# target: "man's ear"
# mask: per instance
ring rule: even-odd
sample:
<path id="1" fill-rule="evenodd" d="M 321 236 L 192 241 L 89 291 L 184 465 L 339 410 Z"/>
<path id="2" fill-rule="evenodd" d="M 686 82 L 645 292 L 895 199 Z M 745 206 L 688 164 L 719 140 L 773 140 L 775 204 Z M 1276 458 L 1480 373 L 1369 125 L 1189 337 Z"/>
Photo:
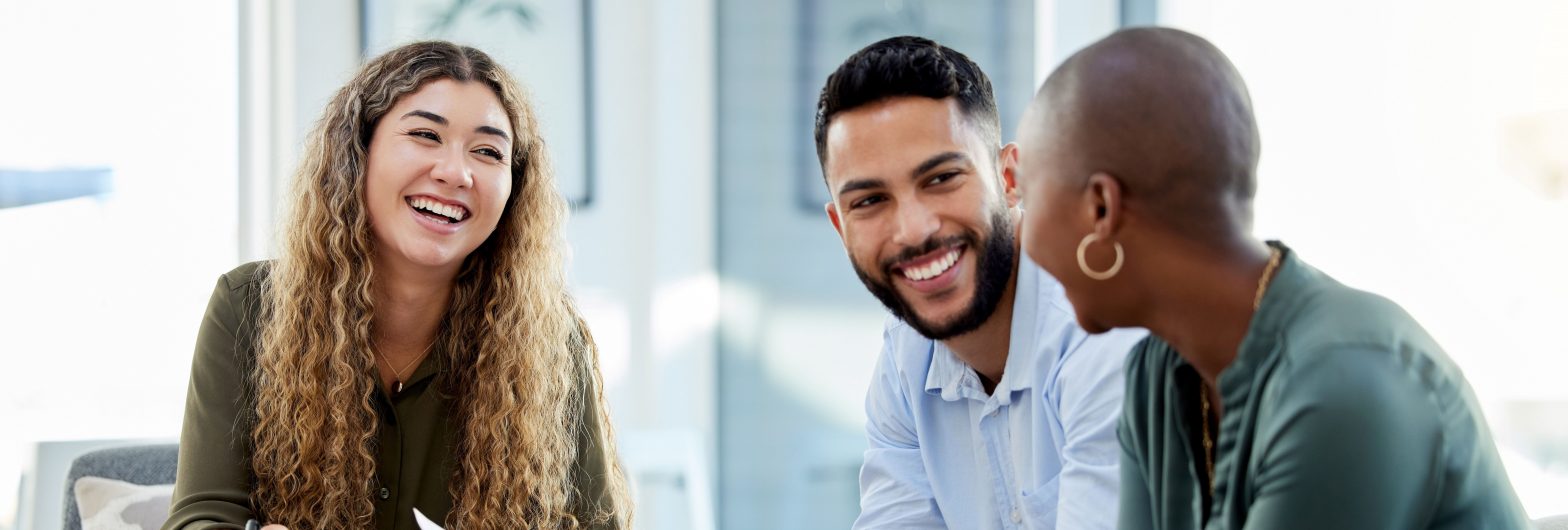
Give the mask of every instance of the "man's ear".
<path id="1" fill-rule="evenodd" d="M 841 238 L 843 238 L 843 232 L 838 210 L 835 202 L 830 201 L 824 204 L 825 211 L 832 225 Z"/>
<path id="2" fill-rule="evenodd" d="M 1021 200 L 1021 196 L 1018 189 L 1016 180 L 1019 157 L 1019 146 L 1015 143 L 1008 143 L 1002 147 L 998 157 L 999 169 L 1004 196 L 1009 208 L 1017 207 Z"/>
<path id="3" fill-rule="evenodd" d="M 1085 214 L 1090 216 L 1095 232 L 1103 239 L 1113 241 L 1124 221 L 1123 200 L 1124 189 L 1119 179 L 1105 172 L 1098 172 L 1090 176 L 1085 190 L 1087 207 Z"/>

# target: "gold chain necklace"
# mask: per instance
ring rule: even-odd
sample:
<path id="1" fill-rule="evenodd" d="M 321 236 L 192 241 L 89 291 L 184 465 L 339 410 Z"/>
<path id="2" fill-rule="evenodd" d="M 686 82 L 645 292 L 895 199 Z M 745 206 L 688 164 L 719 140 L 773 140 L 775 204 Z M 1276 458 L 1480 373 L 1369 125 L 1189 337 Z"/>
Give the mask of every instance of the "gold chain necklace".
<path id="1" fill-rule="evenodd" d="M 1207 382 L 1202 382 L 1200 386 L 1202 417 L 1202 442 L 1207 473 L 1206 481 L 1211 497 L 1214 491 L 1214 467 L 1213 440 L 1210 433 L 1209 422 L 1211 408 Z"/>
<path id="2" fill-rule="evenodd" d="M 381 352 L 379 346 L 373 343 L 375 355 L 394 373 L 394 381 L 392 387 L 392 393 L 394 396 L 398 394 L 403 390 L 404 386 L 403 382 L 405 378 L 403 372 L 414 366 L 425 358 L 429 353 L 437 339 L 432 339 L 423 352 L 400 369 L 394 368 L 387 357 Z"/>
<path id="3" fill-rule="evenodd" d="M 1261 302 L 1272 279 L 1274 273 L 1281 262 L 1282 258 L 1282 253 L 1278 248 L 1270 247 L 1270 259 L 1258 281 L 1258 285 L 1255 296 L 1253 307 L 1255 311 L 1260 308 Z"/>
<path id="4" fill-rule="evenodd" d="M 1200 397 L 1202 413 L 1202 438 L 1207 474 L 1207 484 L 1211 497 L 1214 491 L 1214 442 L 1209 425 L 1209 420 L 1211 413 L 1211 405 L 1209 395 L 1209 388 L 1206 382 L 1200 382 Z M 1270 246 L 1270 258 L 1265 269 L 1259 279 L 1253 305 L 1254 311 L 1260 308 L 1261 302 L 1272 279 L 1274 273 L 1281 262 L 1282 254 L 1279 249 Z"/>

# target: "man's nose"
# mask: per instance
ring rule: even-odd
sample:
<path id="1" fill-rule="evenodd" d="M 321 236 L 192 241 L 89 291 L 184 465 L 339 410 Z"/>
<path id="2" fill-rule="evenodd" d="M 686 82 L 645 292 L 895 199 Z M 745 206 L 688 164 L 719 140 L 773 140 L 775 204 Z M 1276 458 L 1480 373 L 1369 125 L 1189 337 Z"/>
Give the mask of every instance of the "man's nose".
<path id="1" fill-rule="evenodd" d="M 894 243 L 901 246 L 911 247 L 925 244 L 940 229 L 940 221 L 933 211 L 918 201 L 907 201 L 898 209 L 897 220 L 898 225 Z"/>

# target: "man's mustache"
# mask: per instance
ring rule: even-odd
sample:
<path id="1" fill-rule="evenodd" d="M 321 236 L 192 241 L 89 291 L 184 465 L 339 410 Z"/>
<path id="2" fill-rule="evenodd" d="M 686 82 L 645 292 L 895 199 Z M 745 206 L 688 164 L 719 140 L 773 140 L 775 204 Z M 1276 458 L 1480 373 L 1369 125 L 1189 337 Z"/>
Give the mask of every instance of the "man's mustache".
<path id="1" fill-rule="evenodd" d="M 908 261 L 943 248 L 964 244 L 973 243 L 976 237 L 971 234 L 960 234 L 941 238 L 931 238 L 919 245 L 906 247 L 894 256 L 886 259 L 880 264 L 882 269 L 887 275 L 891 276 L 894 267 L 899 263 Z"/>

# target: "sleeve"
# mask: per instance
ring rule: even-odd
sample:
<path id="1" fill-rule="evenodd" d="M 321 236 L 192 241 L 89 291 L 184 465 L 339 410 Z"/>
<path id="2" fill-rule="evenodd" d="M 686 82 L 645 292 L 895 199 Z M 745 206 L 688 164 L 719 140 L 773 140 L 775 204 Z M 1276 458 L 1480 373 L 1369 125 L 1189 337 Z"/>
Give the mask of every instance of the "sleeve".
<path id="1" fill-rule="evenodd" d="M 585 528 L 593 530 L 616 530 L 625 526 L 630 508 L 622 504 L 627 494 L 624 475 L 617 457 L 612 428 L 607 424 L 608 416 L 603 407 L 602 381 L 599 375 L 597 351 L 585 322 L 578 319 L 578 333 L 573 336 L 573 349 L 579 353 L 579 376 L 582 407 L 576 461 L 572 468 L 572 480 L 577 492 L 572 510 Z"/>
<path id="2" fill-rule="evenodd" d="M 1119 474 L 1118 468 L 1122 453 L 1117 439 L 1117 427 L 1122 407 L 1125 382 L 1124 363 L 1131 348 L 1142 337 L 1142 333 L 1129 330 L 1119 330 L 1088 337 L 1065 359 L 1057 377 L 1057 413 L 1061 422 L 1063 441 L 1061 452 L 1062 467 L 1058 480 L 1057 515 L 1055 528 L 1108 529 L 1114 527 L 1114 521 L 1106 515 L 1117 511 Z"/>
<path id="3" fill-rule="evenodd" d="M 884 343 L 866 399 L 868 445 L 860 475 L 861 513 L 852 527 L 856 530 L 891 529 L 946 529 L 945 523 L 935 500 L 921 454 L 912 411 L 906 396 L 893 355 L 893 337 L 890 331 L 884 331 Z"/>
<path id="4" fill-rule="evenodd" d="M 1144 462 L 1140 461 L 1139 455 L 1147 454 L 1147 437 L 1140 433 L 1149 423 L 1144 416 L 1147 412 L 1147 384 L 1142 377 L 1149 341 L 1144 339 L 1130 352 L 1125 362 L 1124 397 L 1121 416 L 1118 422 L 1117 435 L 1120 448 L 1120 476 L 1117 527 L 1121 530 L 1151 530 L 1155 528 L 1152 489 Z"/>
<path id="5" fill-rule="evenodd" d="M 1150 530 L 1154 529 L 1152 506 L 1146 481 L 1141 468 L 1133 457 L 1131 451 L 1124 447 L 1120 460 L 1120 474 L 1121 480 L 1117 528 L 1121 530 Z"/>
<path id="6" fill-rule="evenodd" d="M 1367 348 L 1311 352 L 1302 356 L 1308 363 L 1274 382 L 1282 386 L 1264 397 L 1277 402 L 1274 412 L 1259 418 L 1259 435 L 1254 449 L 1262 453 L 1245 529 L 1305 529 L 1309 528 L 1364 529 L 1413 528 L 1424 526 L 1437 498 L 1441 477 L 1437 471 L 1444 454 L 1440 418 L 1424 382 L 1398 364 L 1395 352 Z"/>
<path id="7" fill-rule="evenodd" d="M 240 529 L 251 515 L 249 499 L 249 472 L 245 463 L 246 433 L 237 428 L 244 375 L 236 356 L 243 348 L 238 342 L 241 296 L 226 277 L 219 278 L 198 332 L 180 441 L 176 480 L 170 516 L 163 526 L 163 530 L 185 530 L 225 528 Z"/>

